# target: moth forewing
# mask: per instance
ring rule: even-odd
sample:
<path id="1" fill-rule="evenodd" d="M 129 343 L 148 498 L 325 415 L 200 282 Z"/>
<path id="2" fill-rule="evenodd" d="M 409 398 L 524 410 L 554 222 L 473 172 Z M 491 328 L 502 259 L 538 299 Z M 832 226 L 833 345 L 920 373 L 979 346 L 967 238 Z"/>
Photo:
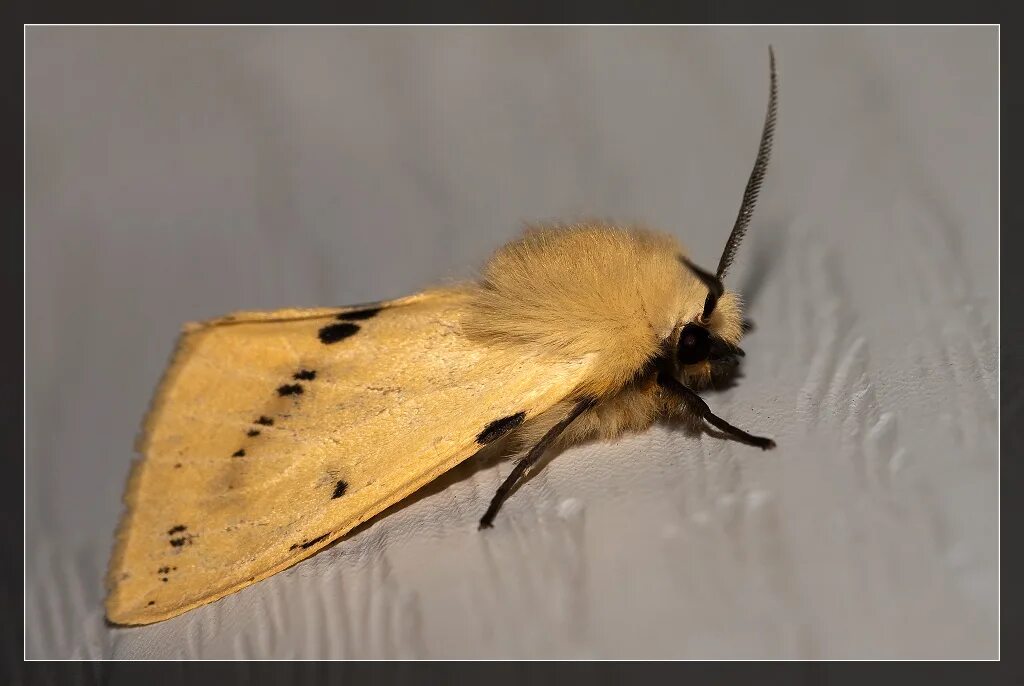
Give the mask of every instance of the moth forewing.
<path id="1" fill-rule="evenodd" d="M 465 294 L 452 289 L 385 304 L 372 316 L 350 317 L 351 311 L 243 313 L 192 328 L 185 336 L 159 390 L 140 445 L 142 460 L 135 468 L 126 493 L 126 511 L 110 564 L 107 615 L 114 623 L 141 624 L 162 620 L 223 596 L 281 570 L 310 555 L 570 394 L 587 372 L 585 361 L 534 360 L 528 365 L 455 334 L 465 309 Z M 359 328 L 337 340 L 322 333 L 341 323 Z"/>

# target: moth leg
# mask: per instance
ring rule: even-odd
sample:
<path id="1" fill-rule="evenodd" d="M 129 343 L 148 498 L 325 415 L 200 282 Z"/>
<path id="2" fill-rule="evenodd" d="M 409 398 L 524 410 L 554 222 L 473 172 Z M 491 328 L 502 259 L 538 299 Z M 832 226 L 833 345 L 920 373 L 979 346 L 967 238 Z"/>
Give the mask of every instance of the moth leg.
<path id="1" fill-rule="evenodd" d="M 565 417 L 549 430 L 516 466 L 496 492 L 487 510 L 481 519 L 479 525 L 480 529 L 491 528 L 495 517 L 514 486 L 528 469 L 537 461 L 551 444 L 573 420 L 596 403 L 594 398 L 586 398 L 577 402 Z"/>
<path id="2" fill-rule="evenodd" d="M 775 447 L 775 442 L 771 438 L 754 436 L 736 427 L 713 413 L 705 401 L 694 391 L 667 373 L 661 371 L 658 375 L 657 381 L 659 385 L 676 395 L 690 410 L 721 431 L 737 440 L 766 450 Z"/>

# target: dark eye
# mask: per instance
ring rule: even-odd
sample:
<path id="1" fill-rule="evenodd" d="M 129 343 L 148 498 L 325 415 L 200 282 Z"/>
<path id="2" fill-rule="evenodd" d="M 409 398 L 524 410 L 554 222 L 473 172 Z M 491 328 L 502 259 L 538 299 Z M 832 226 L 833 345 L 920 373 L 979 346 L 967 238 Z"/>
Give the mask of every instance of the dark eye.
<path id="1" fill-rule="evenodd" d="M 710 351 L 710 339 L 708 330 L 696 324 L 690 323 L 685 326 L 680 334 L 677 352 L 677 360 L 684 365 L 694 364 L 706 360 Z"/>

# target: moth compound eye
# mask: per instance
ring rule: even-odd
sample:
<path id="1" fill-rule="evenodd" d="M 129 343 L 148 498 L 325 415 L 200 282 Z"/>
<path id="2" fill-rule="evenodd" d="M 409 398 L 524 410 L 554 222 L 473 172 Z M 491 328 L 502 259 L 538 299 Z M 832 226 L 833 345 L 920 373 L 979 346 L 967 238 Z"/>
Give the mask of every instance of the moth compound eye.
<path id="1" fill-rule="evenodd" d="M 710 336 L 708 330 L 698 325 L 691 323 L 685 326 L 680 334 L 677 351 L 677 360 L 684 365 L 694 364 L 705 360 L 709 357 L 710 349 Z"/>

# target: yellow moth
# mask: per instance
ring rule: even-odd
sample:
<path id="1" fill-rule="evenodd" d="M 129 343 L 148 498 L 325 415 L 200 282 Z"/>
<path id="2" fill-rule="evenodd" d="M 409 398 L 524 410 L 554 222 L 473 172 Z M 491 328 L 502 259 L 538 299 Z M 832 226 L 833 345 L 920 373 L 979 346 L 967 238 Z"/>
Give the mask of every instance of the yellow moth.
<path id="1" fill-rule="evenodd" d="M 484 513 L 479 527 L 489 528 L 509 492 L 548 447 L 646 429 L 660 417 L 681 417 L 709 423 L 732 438 L 765 449 L 775 446 L 771 439 L 752 436 L 716 416 L 696 392 L 734 369 L 744 328 L 738 296 L 721 283 L 749 223 L 769 158 L 776 114 L 777 91 L 774 55 L 770 53 L 770 98 L 757 156 L 734 227 L 715 273 L 696 267 L 671 235 L 641 229 L 588 223 L 534 228 L 496 252 L 475 281 L 365 306 L 238 313 L 186 327 L 145 422 L 125 496 L 126 507 L 108 570 L 106 614 L 112 623 L 138 625 L 164 620 L 253 584 L 307 557 L 499 439 L 509 452 L 525 452 Z"/>

